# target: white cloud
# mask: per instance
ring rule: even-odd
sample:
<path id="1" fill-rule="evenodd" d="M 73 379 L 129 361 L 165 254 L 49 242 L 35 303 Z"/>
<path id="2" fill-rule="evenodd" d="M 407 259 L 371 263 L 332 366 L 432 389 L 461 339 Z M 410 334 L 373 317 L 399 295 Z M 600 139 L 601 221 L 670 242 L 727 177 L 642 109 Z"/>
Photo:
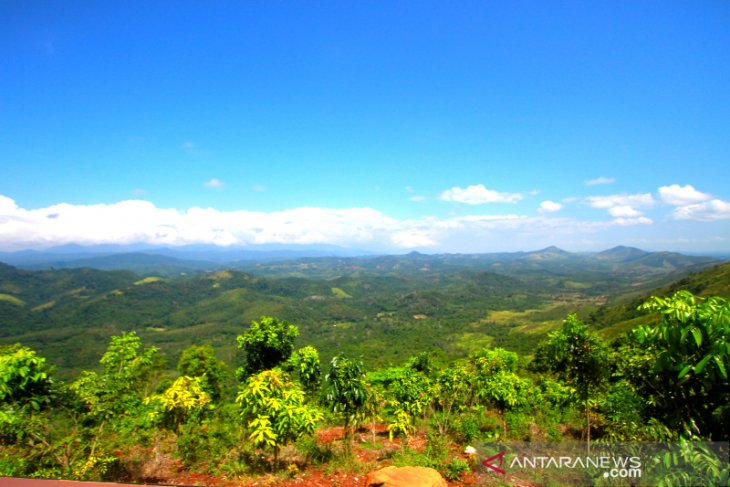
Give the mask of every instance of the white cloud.
<path id="1" fill-rule="evenodd" d="M 444 217 L 428 217 L 409 219 L 398 219 L 371 208 L 343 208 L 300 207 L 271 212 L 241 210 L 229 211 L 197 207 L 186 209 L 160 208 L 149 201 L 137 199 L 108 204 L 78 205 L 63 203 L 36 209 L 21 208 L 10 198 L 0 195 L 0 251 L 48 247 L 73 243 L 82 245 L 142 243 L 173 246 L 195 244 L 233 245 L 284 244 L 326 244 L 383 251 L 418 248 L 428 251 L 479 252 L 502 250 L 531 250 L 553 244 L 572 249 L 581 242 L 600 241 L 604 236 L 627 235 L 629 240 L 612 237 L 611 242 L 635 242 L 644 237 L 640 227 L 654 223 L 651 219 L 640 214 L 636 201 L 649 205 L 648 198 L 613 197 L 607 207 L 602 199 L 594 202 L 600 207 L 605 207 L 614 218 L 604 221 L 586 221 L 554 216 L 548 213 L 535 217 L 513 214 L 474 214 Z M 713 200 L 693 205 L 678 207 L 673 215 L 678 220 L 724 220 L 730 218 L 730 203 Z M 661 228 L 652 229 L 650 241 L 655 241 Z M 636 206 L 618 204 L 632 201 Z"/>
<path id="2" fill-rule="evenodd" d="M 641 209 L 649 208 L 653 207 L 656 203 L 652 195 L 648 193 L 628 195 L 624 194 L 604 196 L 595 196 L 587 198 L 588 203 L 591 207 L 599 209 L 605 209 L 613 219 L 611 225 L 623 227 L 637 225 L 646 225 L 653 224 L 653 220 L 643 215 Z"/>
<path id="3" fill-rule="evenodd" d="M 414 195 L 410 197 L 409 196 L 409 200 L 415 202 L 422 202 L 426 200 L 426 197 L 424 196 L 418 195 Z"/>
<path id="4" fill-rule="evenodd" d="M 222 189 L 225 185 L 225 184 L 222 180 L 215 178 L 209 180 L 204 182 L 203 185 L 208 188 L 217 189 Z"/>
<path id="5" fill-rule="evenodd" d="M 440 200 L 449 201 L 473 205 L 491 203 L 515 203 L 522 199 L 524 195 L 517 193 L 502 193 L 488 189 L 483 184 L 471 185 L 465 188 L 456 187 L 443 191 L 440 195 Z"/>
<path id="6" fill-rule="evenodd" d="M 542 202 L 537 210 L 541 213 L 553 213 L 563 209 L 563 205 L 559 203 L 548 200 Z"/>
<path id="7" fill-rule="evenodd" d="M 258 192 L 263 192 L 267 190 L 268 189 L 266 186 L 262 185 L 258 184 L 260 185 L 254 185 L 252 188 L 253 191 Z"/>
<path id="8" fill-rule="evenodd" d="M 710 200 L 713 198 L 709 195 L 698 191 L 691 185 L 681 186 L 675 184 L 675 185 L 660 187 L 659 190 L 660 197 L 663 202 L 674 206 L 679 206 L 692 205 Z"/>
<path id="9" fill-rule="evenodd" d="M 195 149 L 196 147 L 196 146 L 193 142 L 189 141 L 187 141 L 183 143 L 181 147 L 185 150 L 189 151 Z"/>
<path id="10" fill-rule="evenodd" d="M 627 205 L 618 205 L 608 208 L 608 211 L 610 215 L 617 218 L 626 217 L 638 217 L 642 213 L 632 207 Z"/>
<path id="11" fill-rule="evenodd" d="M 611 222 L 615 225 L 622 226 L 645 225 L 653 224 L 653 220 L 649 218 L 642 216 L 634 218 L 623 218 L 625 217 L 616 218 Z"/>
<path id="12" fill-rule="evenodd" d="M 718 199 L 715 199 L 705 202 L 677 207 L 672 213 L 672 217 L 677 220 L 715 221 L 722 220 L 726 220 L 730 219 L 730 202 L 723 201 Z"/>
<path id="13" fill-rule="evenodd" d="M 643 194 L 598 196 L 588 197 L 587 200 L 592 208 L 607 209 L 618 206 L 623 206 L 635 208 L 644 208 L 654 206 L 655 200 L 650 193 Z"/>
<path id="14" fill-rule="evenodd" d="M 589 186 L 600 185 L 604 185 L 616 183 L 614 178 L 598 177 L 599 178 L 591 179 L 584 181 L 585 185 Z"/>

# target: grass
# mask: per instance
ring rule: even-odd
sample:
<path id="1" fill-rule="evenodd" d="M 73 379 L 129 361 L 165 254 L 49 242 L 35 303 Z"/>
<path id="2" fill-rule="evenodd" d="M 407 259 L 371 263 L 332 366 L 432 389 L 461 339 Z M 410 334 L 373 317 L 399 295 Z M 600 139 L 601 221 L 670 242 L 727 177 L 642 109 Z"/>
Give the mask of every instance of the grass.
<path id="1" fill-rule="evenodd" d="M 4 294 L 0 293 L 0 301 L 3 301 L 20 306 L 24 306 L 25 302 L 22 300 L 14 296 L 8 294 Z"/>
<path id="2" fill-rule="evenodd" d="M 336 287 L 332 287 L 331 290 L 332 294 L 338 299 L 352 299 L 352 296 L 340 288 Z"/>
<path id="3" fill-rule="evenodd" d="M 135 282 L 134 284 L 135 286 L 147 284 L 162 281 L 163 279 L 159 277 L 155 277 L 151 276 L 150 277 L 146 277 L 142 279 Z"/>
<path id="4" fill-rule="evenodd" d="M 31 309 L 33 310 L 30 311 L 37 312 L 38 312 L 46 310 L 51 308 L 56 305 L 56 300 L 52 300 L 45 303 L 43 303 Z"/>

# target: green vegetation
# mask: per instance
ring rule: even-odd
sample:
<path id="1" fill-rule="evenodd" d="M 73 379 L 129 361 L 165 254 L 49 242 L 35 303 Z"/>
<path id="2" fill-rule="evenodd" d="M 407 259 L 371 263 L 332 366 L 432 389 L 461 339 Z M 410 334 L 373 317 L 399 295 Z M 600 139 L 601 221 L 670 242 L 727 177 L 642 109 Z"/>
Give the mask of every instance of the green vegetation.
<path id="1" fill-rule="evenodd" d="M 29 272 L 0 266 L 0 291 L 23 301 L 22 306 L 2 299 L 4 323 L 19 334 L 5 332 L 7 341 L 22 338 L 23 344 L 0 345 L 0 475 L 150 482 L 168 458 L 179 458 L 187 471 L 221 477 L 295 476 L 317 464 L 332 469 L 370 468 L 375 464 L 356 467 L 365 447 L 375 462 L 432 466 L 452 480 L 471 474 L 475 466 L 460 454 L 467 445 L 504 441 L 674 442 L 689 446 L 656 466 L 670 483 L 722 478 L 721 463 L 714 452 L 691 447 L 699 441 L 726 441 L 730 433 L 730 304 L 723 295 L 701 296 L 683 289 L 728 291 L 715 283 L 730 275 L 726 264 L 686 277 L 652 296 L 638 297 L 634 286 L 615 285 L 612 296 L 583 292 L 607 286 L 594 281 L 586 290 L 571 283 L 592 281 L 554 276 L 556 284 L 538 285 L 539 278 L 527 272 L 519 277 L 459 269 L 432 275 L 423 269 L 429 262 L 426 256 L 403 257 L 413 264 L 412 276 L 341 276 L 327 282 L 293 277 L 265 278 L 234 271 L 167 280 L 149 279 L 142 284 L 135 274 L 88 271 Z M 94 364 L 54 369 L 61 356 L 42 353 L 64 349 L 71 358 Z M 253 311 L 284 311 L 285 315 L 261 314 L 240 325 Z M 596 318 L 614 316 L 617 325 L 596 326 Z M 690 460 L 697 471 L 676 470 Z"/>
<path id="2" fill-rule="evenodd" d="M 585 440 L 659 441 L 718 440 L 727 437 L 730 397 L 727 373 L 730 344 L 730 302 L 718 297 L 703 299 L 683 291 L 667 298 L 654 297 L 641 308 L 662 315 L 659 325 L 642 325 L 610 348 L 573 314 L 539 344 L 529 368 L 517 353 L 500 348 L 483 348 L 465 358 L 446 362 L 434 354 L 422 353 L 397 366 L 376 370 L 366 375 L 362 363 L 339 354 L 333 358 L 319 390 L 319 354 L 311 345 L 291 352 L 297 326 L 265 315 L 237 339 L 247 353 L 250 374 L 240 374 L 235 403 L 223 392 L 227 366 L 206 346 L 189 347 L 179 359 L 177 379 L 166 374 L 158 349 L 144 346 L 134 332 L 112 337 L 97 372 L 84 371 L 72 384 L 54 383 L 45 360 L 28 348 L 17 345 L 0 349 L 0 474 L 81 479 L 131 479 L 135 461 L 158 466 L 163 455 L 178 455 L 187 467 L 221 475 L 257 475 L 284 470 L 293 476 L 306 464 L 352 457 L 355 428 L 371 423 L 371 444 L 377 445 L 376 423 L 387 424 L 388 442 L 401 442 L 393 462 L 432 466 L 452 480 L 469 473 L 474 466 L 449 447 L 450 442 L 463 445 L 497 439 L 526 441 L 571 440 L 571 427 L 585 418 Z M 343 453 L 326 453 L 312 435 L 329 424 L 344 425 Z M 722 463 L 711 451 L 689 449 L 686 454 L 716 470 Z M 307 452 L 305 462 L 297 467 L 286 447 L 294 443 Z M 678 472 L 679 458 L 667 457 L 665 478 L 677 478 Z M 408 439 L 420 433 L 428 438 L 423 450 L 411 450 Z M 713 470 L 698 473 L 715 479 Z M 282 367 L 296 373 L 297 382 Z"/>

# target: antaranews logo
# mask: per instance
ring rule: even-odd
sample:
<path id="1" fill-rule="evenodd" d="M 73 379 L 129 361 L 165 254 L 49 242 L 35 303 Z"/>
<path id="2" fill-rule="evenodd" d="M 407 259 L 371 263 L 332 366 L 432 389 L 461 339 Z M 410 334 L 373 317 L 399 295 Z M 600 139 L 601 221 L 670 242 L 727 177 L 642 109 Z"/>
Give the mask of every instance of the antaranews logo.
<path id="1" fill-rule="evenodd" d="M 555 474 L 559 476 L 563 473 L 567 474 L 566 482 L 571 483 L 571 479 L 576 478 L 576 474 L 583 478 L 583 472 L 590 478 L 602 477 L 606 479 L 640 479 L 642 475 L 642 459 L 638 456 L 612 455 L 607 454 L 591 455 L 575 455 L 564 452 L 552 452 L 548 454 L 538 454 L 527 452 L 509 454 L 510 458 L 506 461 L 507 450 L 503 449 L 497 453 L 485 459 L 481 463 L 486 472 L 492 472 L 502 476 L 507 475 L 507 468 L 512 475 L 523 476 L 530 474 L 536 474 L 541 477 L 547 473 Z"/>
<path id="2" fill-rule="evenodd" d="M 584 443 L 541 443 L 515 442 L 513 443 L 485 444 L 478 452 L 477 472 L 486 485 L 495 482 L 524 482 L 542 485 L 632 485 L 651 486 L 672 483 L 677 479 L 684 479 L 686 485 L 728 485 L 728 442 L 702 443 L 596 443 L 589 447 Z M 697 464 L 696 458 L 704 459 L 705 463 L 718 467 L 708 470 Z"/>
<path id="3" fill-rule="evenodd" d="M 504 461 L 504 457 L 506 453 L 506 449 L 497 454 L 490 457 L 481 462 L 483 466 L 499 474 L 504 475 L 507 473 L 502 467 Z M 498 461 L 497 466 L 493 463 Z"/>

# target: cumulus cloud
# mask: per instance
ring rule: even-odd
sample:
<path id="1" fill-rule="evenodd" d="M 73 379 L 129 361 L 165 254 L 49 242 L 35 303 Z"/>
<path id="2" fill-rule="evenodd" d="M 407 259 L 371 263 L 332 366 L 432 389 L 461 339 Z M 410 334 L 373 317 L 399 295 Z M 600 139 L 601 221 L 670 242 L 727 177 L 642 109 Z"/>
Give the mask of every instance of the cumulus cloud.
<path id="1" fill-rule="evenodd" d="M 472 185 L 465 188 L 456 187 L 443 191 L 440 195 L 441 200 L 461 203 L 473 205 L 492 203 L 515 203 L 524 198 L 523 195 L 518 193 L 504 193 L 488 189 L 482 184 Z"/>
<path id="2" fill-rule="evenodd" d="M 302 207 L 270 212 L 241 210 L 223 211 L 212 208 L 193 207 L 186 210 L 160 208 L 146 200 L 129 200 L 110 204 L 74 205 L 64 203 L 36 209 L 21 208 L 10 198 L 0 196 L 0 250 L 18 250 L 26 248 L 41 248 L 73 243 L 83 245 L 142 243 L 173 246 L 194 244 L 233 245 L 284 244 L 297 245 L 327 244 L 354 247 L 397 250 L 415 248 L 438 249 L 453 243 L 455 248 L 476 250 L 492 241 L 505 243 L 505 232 L 518 230 L 524 226 L 535 228 L 538 224 L 518 215 L 474 215 L 445 218 L 396 219 L 371 208 L 340 208 Z"/>
<path id="3" fill-rule="evenodd" d="M 217 189 L 222 189 L 225 185 L 225 184 L 222 180 L 215 178 L 209 180 L 204 182 L 203 185 L 208 188 Z"/>
<path id="4" fill-rule="evenodd" d="M 646 198 L 617 197 L 607 200 L 595 200 L 596 205 L 607 210 L 614 218 L 608 221 L 586 221 L 554 216 L 549 212 L 536 216 L 513 214 L 474 214 L 445 217 L 395 218 L 371 208 L 339 208 L 301 207 L 269 212 L 243 210 L 223 211 L 213 208 L 194 207 L 187 209 L 160 208 L 149 201 L 137 199 L 108 204 L 78 205 L 63 203 L 35 209 L 27 209 L 19 206 L 10 198 L 0 195 L 0 251 L 48 247 L 73 243 L 83 245 L 140 243 L 175 246 L 195 244 L 232 245 L 253 245 L 268 244 L 305 245 L 326 244 L 386 251 L 397 251 L 401 249 L 421 249 L 433 251 L 481 251 L 531 249 L 554 244 L 574 244 L 588 237 L 595 240 L 603 232 L 616 232 L 625 227 L 653 224 L 653 220 L 639 213 L 637 201 L 648 206 L 650 200 Z M 730 204 L 715 200 L 675 208 L 674 218 L 715 221 L 730 218 Z M 548 204 L 544 208 L 558 208 Z"/>
<path id="5" fill-rule="evenodd" d="M 410 197 L 409 196 L 409 200 L 413 202 L 422 202 L 426 200 L 426 197 L 421 195 L 414 195 Z"/>
<path id="6" fill-rule="evenodd" d="M 715 221 L 722 220 L 726 220 L 730 219 L 730 202 L 723 201 L 718 199 L 715 199 L 705 202 L 677 207 L 672 213 L 672 217 L 677 220 Z"/>
<path id="7" fill-rule="evenodd" d="M 591 179 L 584 181 L 585 185 L 589 186 L 602 185 L 612 184 L 616 182 L 614 178 L 600 177 L 597 178 Z"/>
<path id="8" fill-rule="evenodd" d="M 653 196 L 649 193 L 628 195 L 623 194 L 619 195 L 597 196 L 588 197 L 587 200 L 592 208 L 607 209 L 618 206 L 623 206 L 635 208 L 644 208 L 653 206 L 655 203 Z"/>
<path id="9" fill-rule="evenodd" d="M 709 195 L 696 190 L 693 186 L 689 185 L 681 186 L 675 184 L 675 185 L 661 187 L 658 189 L 661 200 L 665 203 L 675 206 L 679 206 L 692 205 L 710 200 L 713 198 Z"/>
<path id="10" fill-rule="evenodd" d="M 614 218 L 613 224 L 621 226 L 626 226 L 642 224 L 652 224 L 653 220 L 644 216 L 640 209 L 650 208 L 654 206 L 656 202 L 650 193 L 628 195 L 624 194 L 603 196 L 596 196 L 588 197 L 587 201 L 590 206 L 594 208 L 607 210 L 610 216 Z"/>
<path id="11" fill-rule="evenodd" d="M 281 243 L 292 244 L 327 244 L 347 245 L 386 239 L 397 230 L 405 230 L 396 220 L 370 208 L 332 209 L 313 207 L 304 207 L 268 213 L 242 210 L 228 211 L 196 207 L 184 210 L 158 208 L 149 201 L 132 200 L 111 204 L 85 205 L 60 204 L 33 210 L 18 208 L 12 199 L 0 196 L 0 246 L 21 248 L 38 247 L 75 243 L 84 245 L 145 243 L 164 245 L 182 245 L 199 243 L 220 245 Z"/>
<path id="12" fill-rule="evenodd" d="M 730 202 L 724 201 L 697 190 L 691 185 L 680 186 L 675 184 L 673 185 L 660 187 L 658 191 L 661 199 L 664 203 L 677 207 L 671 212 L 671 217 L 676 220 L 712 221 L 725 220 L 730 219 Z"/>
<path id="13" fill-rule="evenodd" d="M 563 209 L 563 205 L 559 203 L 548 200 L 541 202 L 541 203 L 538 209 L 539 213 L 553 213 L 559 211 Z"/>

